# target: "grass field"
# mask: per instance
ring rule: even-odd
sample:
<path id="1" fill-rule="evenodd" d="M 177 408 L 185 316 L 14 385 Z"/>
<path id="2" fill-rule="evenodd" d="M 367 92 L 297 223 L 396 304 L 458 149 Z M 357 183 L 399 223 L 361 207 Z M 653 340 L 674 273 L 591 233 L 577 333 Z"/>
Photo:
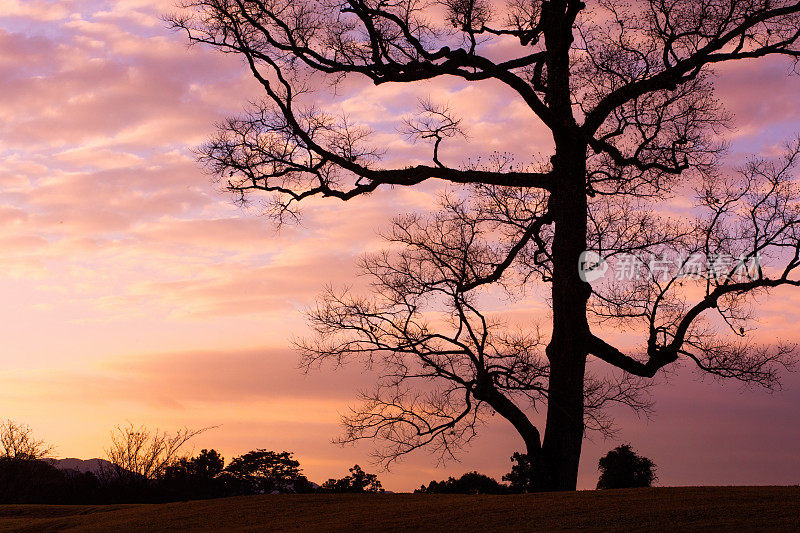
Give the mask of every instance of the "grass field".
<path id="1" fill-rule="evenodd" d="M 144 530 L 321 531 L 539 531 L 568 530 L 637 531 L 706 531 L 710 530 L 759 531 L 800 531 L 800 487 L 693 487 L 689 488 L 660 488 L 502 496 L 429 495 L 406 494 L 338 495 L 269 495 L 155 505 L 74 506 L 0 506 L 0 531 L 111 531 L 122 532 Z"/>

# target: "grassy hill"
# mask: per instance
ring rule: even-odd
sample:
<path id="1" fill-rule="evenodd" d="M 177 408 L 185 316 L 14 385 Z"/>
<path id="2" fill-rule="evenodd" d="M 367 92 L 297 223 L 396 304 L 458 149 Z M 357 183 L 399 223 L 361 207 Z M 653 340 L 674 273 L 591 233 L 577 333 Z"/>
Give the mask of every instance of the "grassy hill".
<path id="1" fill-rule="evenodd" d="M 155 505 L 74 506 L 0 506 L 0 531 L 133 531 L 140 530 L 329 531 L 531 531 L 576 530 L 631 531 L 721 530 L 800 531 L 800 487 L 685 487 L 502 496 L 428 495 L 408 494 L 338 495 L 269 495 Z"/>

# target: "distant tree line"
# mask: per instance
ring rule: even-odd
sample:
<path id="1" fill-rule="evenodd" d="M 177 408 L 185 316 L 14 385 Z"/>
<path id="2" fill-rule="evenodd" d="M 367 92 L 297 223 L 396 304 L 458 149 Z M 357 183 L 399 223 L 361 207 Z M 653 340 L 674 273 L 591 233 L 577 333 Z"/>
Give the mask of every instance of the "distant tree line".
<path id="1" fill-rule="evenodd" d="M 0 422 L 0 504 L 87 504 L 164 502 L 246 495 L 280 493 L 303 493 L 384 492 L 377 475 L 365 472 L 358 464 L 350 468 L 350 474 L 340 479 L 331 478 L 320 486 L 309 481 L 291 452 L 257 449 L 234 458 L 227 464 L 219 451 L 204 449 L 195 456 L 187 456 L 182 450 L 189 440 L 204 430 L 183 429 L 171 433 L 130 425 L 116 427 L 112 433 L 111 446 L 106 450 L 107 460 L 98 461 L 96 471 L 81 471 L 56 467 L 58 462 L 52 458 L 52 448 L 42 441 L 35 439 L 29 426 L 8 420 Z"/>
<path id="2" fill-rule="evenodd" d="M 172 433 L 130 425 L 117 427 L 112 431 L 111 445 L 106 451 L 107 460 L 96 460 L 97 469 L 87 471 L 60 467 L 52 457 L 53 447 L 35 438 L 29 426 L 6 420 L 0 422 L 0 504 L 74 504 L 151 503 L 275 493 L 378 493 L 384 490 L 376 474 L 368 473 L 355 464 L 342 479 L 330 478 L 320 486 L 308 480 L 291 452 L 257 449 L 234 458 L 226 465 L 223 456 L 214 449 L 205 449 L 190 457 L 182 451 L 188 441 L 205 430 L 182 429 Z M 531 463 L 526 454 L 514 453 L 511 471 L 502 477 L 502 482 L 474 471 L 442 481 L 431 481 L 414 492 L 420 493 L 477 494 L 510 494 L 531 492 L 534 475 Z M 610 452 L 598 462 L 601 473 L 598 489 L 650 486 L 656 478 L 652 461 L 636 454 L 629 445 L 622 445 Z"/>
<path id="3" fill-rule="evenodd" d="M 466 473 L 459 478 L 450 477 L 444 481 L 431 481 L 427 486 L 423 485 L 414 492 L 421 493 L 481 494 L 508 494 L 533 492 L 535 475 L 530 459 L 524 454 L 514 453 L 511 459 L 513 464 L 510 472 L 501 478 L 508 483 L 501 483 L 491 477 L 475 472 Z M 623 444 L 610 451 L 598 461 L 600 475 L 596 489 L 609 489 L 649 487 L 657 480 L 656 467 L 653 461 L 636 453 L 629 444 Z"/>
<path id="4" fill-rule="evenodd" d="M 532 492 L 532 486 L 531 481 L 533 477 L 532 466 L 526 454 L 514 453 L 511 458 L 512 464 L 512 471 L 502 476 L 502 480 L 508 483 L 502 483 L 491 477 L 474 471 L 464 474 L 458 478 L 450 477 L 446 480 L 440 481 L 431 481 L 427 486 L 423 485 L 414 492 L 419 493 L 466 494 L 515 494 Z"/>

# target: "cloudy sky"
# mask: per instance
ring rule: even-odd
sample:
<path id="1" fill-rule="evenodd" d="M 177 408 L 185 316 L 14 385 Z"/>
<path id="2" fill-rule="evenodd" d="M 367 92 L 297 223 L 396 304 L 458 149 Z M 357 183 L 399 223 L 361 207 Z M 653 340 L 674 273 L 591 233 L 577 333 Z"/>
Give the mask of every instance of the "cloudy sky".
<path id="1" fill-rule="evenodd" d="M 255 448 L 295 451 L 312 481 L 343 475 L 354 462 L 367 463 L 369 446 L 341 448 L 329 443 L 338 433 L 338 417 L 371 379 L 357 368 L 300 374 L 289 340 L 306 332 L 301 313 L 325 284 L 342 285 L 353 280 L 357 255 L 380 244 L 376 233 L 393 215 L 431 206 L 435 184 L 416 190 L 388 190 L 344 205 L 330 202 L 309 204 L 300 225 L 277 229 L 254 208 L 242 211 L 196 164 L 191 150 L 212 134 L 214 122 L 240 111 L 259 91 L 237 58 L 186 45 L 183 36 L 169 32 L 160 18 L 171 3 L 157 0 L 0 0 L 0 389 L 0 416 L 29 424 L 64 457 L 101 457 L 113 425 L 129 422 L 165 428 L 221 426 L 197 438 L 196 449 L 214 446 L 228 458 Z M 594 487 L 597 457 L 620 442 L 628 442 L 657 463 L 661 484 L 783 484 L 800 482 L 800 376 L 786 376 L 783 391 L 771 394 L 698 380 L 683 372 L 655 390 L 656 414 L 650 422 L 620 411 L 618 436 L 608 442 L 599 437 L 586 443 L 579 486 Z M 420 154 L 393 130 L 420 95 L 447 101 L 466 118 L 470 142 L 451 145 L 443 156 L 456 158 L 503 149 L 531 155 L 548 147 L 547 135 L 531 124 L 524 108 L 492 85 L 466 87 L 447 80 L 414 87 L 372 87 L 354 82 L 343 87 L 334 105 L 377 128 L 379 140 L 397 161 L 411 161 Z M 788 65 L 780 61 L 739 64 L 719 71 L 719 96 L 737 119 L 729 137 L 733 162 L 750 153 L 772 153 L 800 127 L 800 77 L 787 77 Z M 509 470 L 508 456 L 522 445 L 509 426 L 492 421 L 458 463 L 439 467 L 423 452 L 380 474 L 386 488 L 406 491 L 432 479 L 474 470 L 497 476 Z M 760 308 L 761 337 L 800 340 L 796 329 L 800 296 L 785 290 Z M 535 315 L 545 312 L 540 301 L 521 301 L 517 310 Z"/>

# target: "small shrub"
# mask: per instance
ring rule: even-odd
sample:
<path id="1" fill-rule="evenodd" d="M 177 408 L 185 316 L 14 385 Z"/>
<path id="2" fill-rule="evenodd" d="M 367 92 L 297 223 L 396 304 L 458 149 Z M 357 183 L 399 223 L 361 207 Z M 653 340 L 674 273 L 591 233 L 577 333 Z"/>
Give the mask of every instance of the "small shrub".
<path id="1" fill-rule="evenodd" d="M 650 459 L 640 456 L 626 444 L 609 451 L 604 457 L 599 460 L 598 467 L 601 472 L 597 487 L 599 489 L 631 488 L 636 487 L 650 487 L 657 478 L 655 474 L 655 465 Z"/>

